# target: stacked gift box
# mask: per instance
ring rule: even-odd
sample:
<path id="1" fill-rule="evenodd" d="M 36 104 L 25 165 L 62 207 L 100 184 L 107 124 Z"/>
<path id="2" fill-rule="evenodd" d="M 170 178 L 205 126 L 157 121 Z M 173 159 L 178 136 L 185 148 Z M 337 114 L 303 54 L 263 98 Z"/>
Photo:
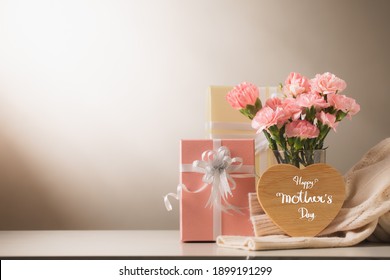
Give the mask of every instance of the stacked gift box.
<path id="1" fill-rule="evenodd" d="M 271 163 L 271 157 L 266 139 L 259 136 L 251 126 L 251 121 L 229 105 L 226 99 L 226 94 L 233 88 L 225 86 L 211 86 L 208 93 L 208 114 L 206 122 L 206 132 L 209 139 L 195 140 L 182 140 L 180 158 L 180 181 L 177 197 L 180 201 L 180 226 L 181 238 L 182 242 L 195 241 L 214 241 L 218 235 L 228 235 L 253 236 L 252 225 L 249 218 L 248 193 L 255 192 L 256 177 L 261 176 Z M 281 95 L 278 87 L 259 87 L 261 101 L 273 96 Z"/>

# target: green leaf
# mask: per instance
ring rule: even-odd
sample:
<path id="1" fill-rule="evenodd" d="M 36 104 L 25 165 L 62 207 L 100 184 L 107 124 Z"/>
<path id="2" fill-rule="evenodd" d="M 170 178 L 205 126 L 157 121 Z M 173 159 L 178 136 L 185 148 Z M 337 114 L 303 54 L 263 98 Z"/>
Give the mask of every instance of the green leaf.
<path id="1" fill-rule="evenodd" d="M 277 146 L 276 142 L 272 139 L 270 134 L 265 130 L 263 130 L 263 132 L 269 143 L 269 146 L 271 150 L 277 150 Z"/>
<path id="2" fill-rule="evenodd" d="M 268 130 L 272 139 L 277 143 L 275 144 L 279 144 L 280 146 L 279 131 L 279 130 L 276 125 L 274 125 L 270 127 L 269 126 Z"/>
<path id="3" fill-rule="evenodd" d="M 245 106 L 247 107 L 245 109 L 249 110 L 250 111 L 254 109 L 255 109 L 254 105 L 249 104 Z"/>
<path id="4" fill-rule="evenodd" d="M 346 115 L 347 117 L 347 113 L 344 112 L 340 110 L 338 111 L 337 112 L 336 117 L 336 121 L 340 121 L 345 118 Z"/>
<path id="5" fill-rule="evenodd" d="M 325 113 L 335 114 L 336 112 L 335 108 L 332 106 L 330 107 L 329 107 L 325 109 Z"/>
<path id="6" fill-rule="evenodd" d="M 280 143 L 283 148 L 286 148 L 287 147 L 286 142 L 286 140 L 284 136 L 285 132 L 285 126 L 283 126 L 279 131 L 279 135 Z"/>
<path id="7" fill-rule="evenodd" d="M 287 141 L 288 145 L 292 147 L 293 145 L 294 147 L 295 137 L 289 137 L 291 138 L 287 138 Z"/>
<path id="8" fill-rule="evenodd" d="M 301 150 L 303 146 L 302 140 L 298 137 L 295 138 L 294 148 L 297 150 Z"/>
<path id="9" fill-rule="evenodd" d="M 247 109 L 240 109 L 239 111 L 245 116 L 252 120 L 253 118 L 250 113 Z"/>
<path id="10" fill-rule="evenodd" d="M 257 98 L 255 103 L 255 107 L 257 111 L 256 112 L 256 113 L 262 108 L 262 104 L 260 99 L 258 98 Z"/>
<path id="11" fill-rule="evenodd" d="M 246 116 L 247 116 L 247 112 L 246 109 L 240 109 L 239 112 Z"/>

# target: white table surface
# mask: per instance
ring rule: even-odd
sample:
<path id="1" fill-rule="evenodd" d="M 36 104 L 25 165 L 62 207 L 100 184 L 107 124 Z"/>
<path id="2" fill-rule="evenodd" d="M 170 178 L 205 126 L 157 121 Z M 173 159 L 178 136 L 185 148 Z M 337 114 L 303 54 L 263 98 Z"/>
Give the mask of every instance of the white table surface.
<path id="1" fill-rule="evenodd" d="M 324 259 L 390 259 L 390 244 L 364 243 L 354 247 L 313 249 L 261 251 L 250 251 L 222 248 L 213 243 L 183 243 L 179 241 L 179 232 L 168 230 L 132 230 L 98 231 L 0 231 L 0 259 L 17 258 L 27 259 L 32 258 L 80 258 L 93 259 L 97 258 L 108 259 L 156 259 L 165 258 L 172 259 L 187 258 L 248 259 Z"/>

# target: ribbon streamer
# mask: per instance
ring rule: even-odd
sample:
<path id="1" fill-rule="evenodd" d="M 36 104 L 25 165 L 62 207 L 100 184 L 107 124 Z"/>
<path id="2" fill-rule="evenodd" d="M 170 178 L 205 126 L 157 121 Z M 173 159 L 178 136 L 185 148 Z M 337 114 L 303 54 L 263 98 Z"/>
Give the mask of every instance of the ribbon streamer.
<path id="1" fill-rule="evenodd" d="M 269 143 L 264 134 L 262 133 L 257 133 L 255 139 L 255 153 L 257 156 L 260 152 L 267 151 L 269 147 Z"/>
<path id="2" fill-rule="evenodd" d="M 171 211 L 172 209 L 172 205 L 169 200 L 169 197 L 172 197 L 177 200 L 180 200 L 182 190 L 185 190 L 186 192 L 193 193 L 198 193 L 204 190 L 209 185 L 204 185 L 199 189 L 195 191 L 191 191 L 183 184 L 179 184 L 177 187 L 176 193 L 168 193 L 168 194 L 164 196 L 164 203 L 167 210 L 167 211 Z"/>

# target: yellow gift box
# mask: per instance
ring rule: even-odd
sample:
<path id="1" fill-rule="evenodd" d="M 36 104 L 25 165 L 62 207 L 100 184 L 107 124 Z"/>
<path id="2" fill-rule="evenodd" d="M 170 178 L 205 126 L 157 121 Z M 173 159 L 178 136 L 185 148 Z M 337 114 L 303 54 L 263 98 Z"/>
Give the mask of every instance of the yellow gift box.
<path id="1" fill-rule="evenodd" d="M 273 163 L 273 155 L 269 151 L 267 141 L 262 133 L 257 135 L 256 132 L 251 126 L 251 121 L 237 110 L 231 107 L 226 98 L 226 94 L 234 87 L 230 86 L 210 86 L 207 99 L 208 103 L 206 129 L 208 137 L 212 139 L 226 139 L 249 138 L 256 139 L 256 172 L 258 176 L 261 176 L 264 171 Z M 263 105 L 268 97 L 278 96 L 282 96 L 282 93 L 279 87 L 273 86 L 266 86 L 262 87 L 259 87 L 259 97 Z"/>

